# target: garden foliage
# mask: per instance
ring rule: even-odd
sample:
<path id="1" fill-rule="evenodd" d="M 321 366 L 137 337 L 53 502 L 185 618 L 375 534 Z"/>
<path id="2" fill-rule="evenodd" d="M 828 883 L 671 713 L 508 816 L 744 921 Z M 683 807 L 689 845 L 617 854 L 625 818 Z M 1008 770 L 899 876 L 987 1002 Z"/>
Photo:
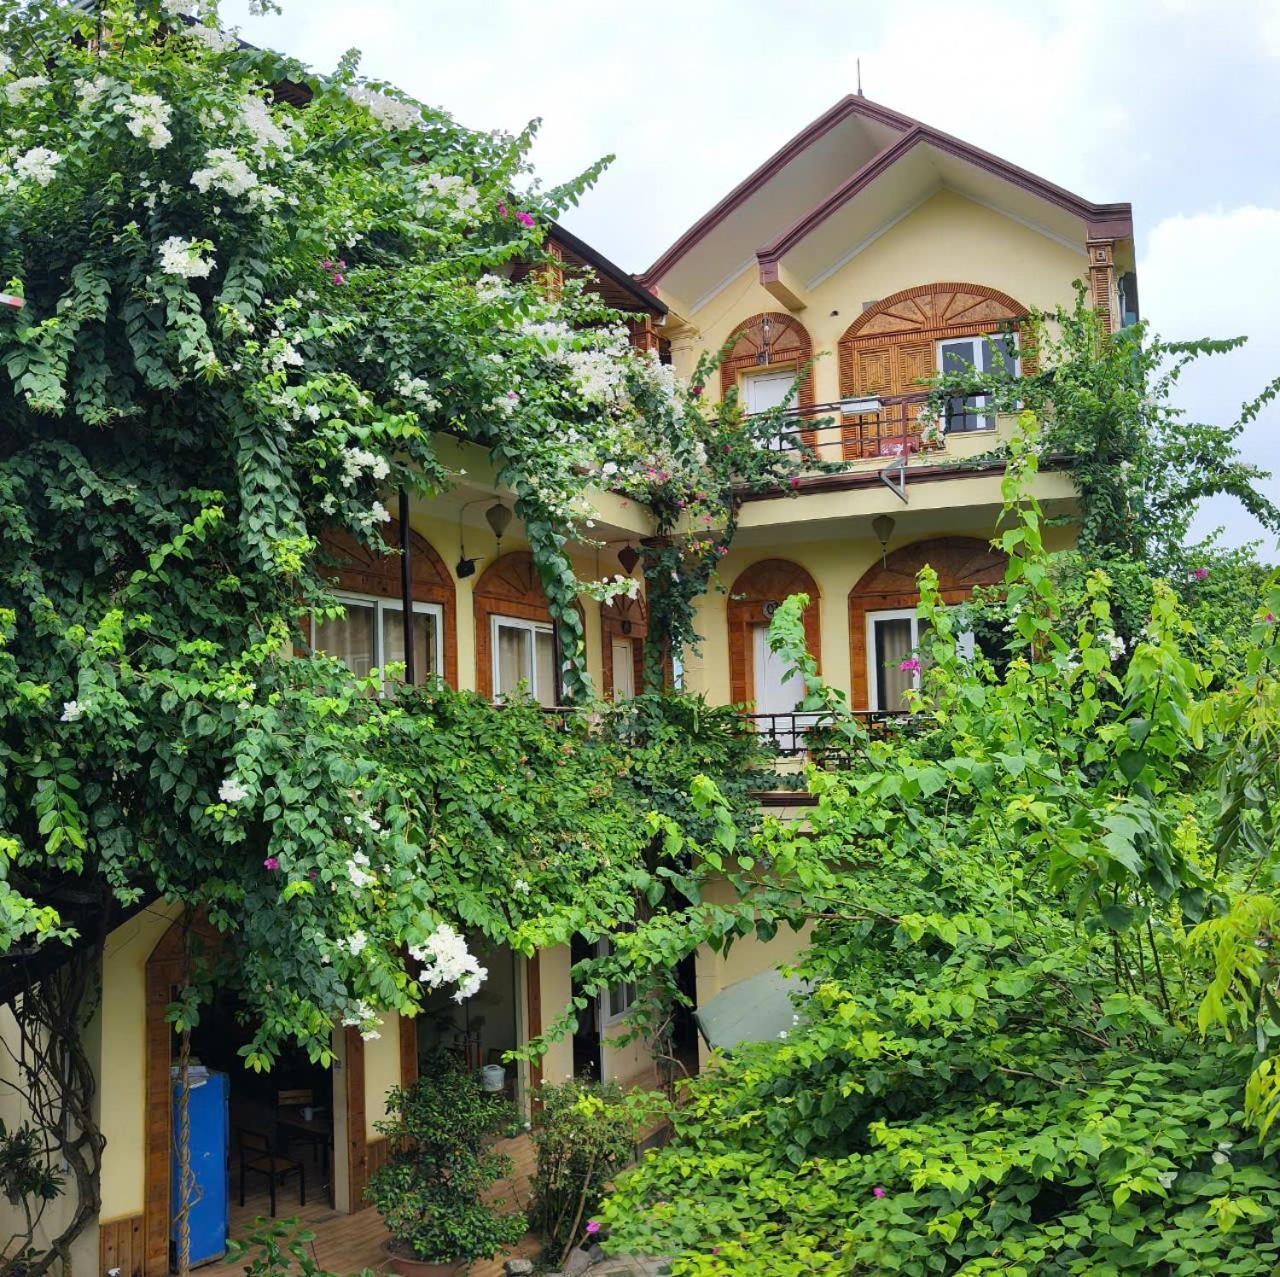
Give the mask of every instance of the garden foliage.
<path id="1" fill-rule="evenodd" d="M 691 906 L 686 921 L 708 933 L 749 924 L 742 910 L 816 928 L 798 968 L 815 986 L 782 1040 L 745 1047 L 701 1078 L 675 1116 L 676 1140 L 623 1176 L 604 1209 L 612 1249 L 675 1253 L 677 1274 L 1272 1273 L 1280 1259 L 1280 1165 L 1267 1138 L 1277 1108 L 1276 905 L 1277 592 L 1255 609 L 1245 678 L 1226 686 L 1187 653 L 1188 625 L 1168 585 L 1155 581 L 1147 623 L 1130 647 L 1115 634 L 1104 575 L 1086 577 L 1087 607 L 1066 626 L 1029 488 L 1039 444 L 1028 414 L 1004 479 L 1007 521 L 997 543 L 1009 555 L 1000 661 L 957 654 L 955 613 L 938 605 L 932 572 L 921 573 L 921 613 L 931 621 L 924 684 L 911 727 L 869 740 L 803 654 L 802 597 L 787 601 L 774 622 L 774 640 L 805 673 L 810 707 L 828 709 L 856 762 L 847 773 L 810 773 L 816 803 L 805 832 L 769 823 L 755 839 L 713 852 L 742 892 L 736 918 Z"/>

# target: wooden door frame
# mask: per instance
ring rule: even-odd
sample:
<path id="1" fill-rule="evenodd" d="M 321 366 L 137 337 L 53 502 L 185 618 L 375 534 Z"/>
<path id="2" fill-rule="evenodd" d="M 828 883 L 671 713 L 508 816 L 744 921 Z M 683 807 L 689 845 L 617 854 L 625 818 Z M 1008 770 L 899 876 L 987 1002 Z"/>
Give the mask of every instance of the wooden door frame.
<path id="1" fill-rule="evenodd" d="M 169 1263 L 172 1130 L 171 1105 L 172 1027 L 166 1016 L 173 985 L 181 981 L 183 966 L 183 928 L 180 918 L 168 928 L 148 957 L 145 972 L 145 1075 L 144 1244 L 143 1277 L 168 1277 Z M 348 1107 L 347 1173 L 353 1201 L 359 1200 L 355 1193 L 357 1183 L 362 1190 L 367 1174 L 367 1139 L 364 1120 L 364 1042 L 357 1031 L 348 1031 L 345 1043 L 347 1056 L 344 1074 Z M 201 918 L 192 925 L 208 952 L 218 952 L 225 938 Z M 353 1098 L 360 1117 L 358 1124 L 351 1120 Z M 358 1096 L 353 1096 L 354 1078 L 358 1079 Z"/>

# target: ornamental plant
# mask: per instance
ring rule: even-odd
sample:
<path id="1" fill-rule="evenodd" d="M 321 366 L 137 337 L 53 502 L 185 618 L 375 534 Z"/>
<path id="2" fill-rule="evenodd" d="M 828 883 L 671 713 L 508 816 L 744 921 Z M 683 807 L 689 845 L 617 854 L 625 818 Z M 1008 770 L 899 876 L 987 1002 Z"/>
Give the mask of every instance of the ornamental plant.
<path id="1" fill-rule="evenodd" d="M 387 1163 L 372 1174 L 366 1195 L 379 1211 L 396 1246 L 410 1259 L 441 1263 L 489 1258 L 522 1237 L 527 1224 L 523 1213 L 505 1210 L 506 1202 L 489 1194 L 495 1183 L 511 1173 L 511 1160 L 491 1149 L 491 1138 L 512 1123 L 515 1108 L 502 1096 L 482 1091 L 477 1075 L 455 1056 L 442 1054 L 427 1062 L 424 1073 L 408 1088 L 392 1088 L 387 1099 L 389 1117 L 376 1125 L 392 1149 Z"/>
<path id="2" fill-rule="evenodd" d="M 242 43 L 219 23 L 215 5 L 176 0 L 5 3 L 0 31 L 0 282 L 25 304 L 0 316 L 0 952 L 25 960 L 76 937 L 96 941 L 128 911 L 162 900 L 178 906 L 189 934 L 201 917 L 223 938 L 217 950 L 194 944 L 173 1022 L 189 1030 L 209 987 L 234 985 L 255 1031 L 245 1062 L 266 1070 L 289 1038 L 327 1062 L 335 1023 L 377 1034 L 382 1011 L 416 1009 L 424 987 L 404 962 L 410 948 L 430 958 L 421 973 L 467 997 L 483 978 L 464 937 L 480 932 L 522 950 L 626 924 L 653 883 L 649 830 L 635 818 L 619 755 L 576 727 L 562 733 L 526 704 L 496 709 L 462 693 L 395 686 L 395 669 L 364 681 L 304 645 L 312 617 L 336 614 L 318 559 L 322 533 L 337 528 L 378 550 L 396 488 L 427 498 L 455 480 L 436 448 L 441 435 L 479 445 L 515 502 L 560 633 L 567 695 L 589 698 L 576 597 L 637 587 L 575 580 L 565 545 L 591 539 L 591 487 L 611 486 L 640 501 L 653 492 L 703 494 L 707 518 L 721 519 L 723 489 L 700 478 L 751 443 L 703 417 L 666 365 L 630 350 L 620 318 L 575 280 L 547 287 L 542 246 L 549 224 L 594 181 L 599 165 L 563 187 L 540 187 L 526 164 L 534 126 L 517 137 L 462 129 L 448 114 L 360 76 L 354 53 L 325 73 Z M 74 1006 L 64 1015 L 79 1116 L 93 1124 Z"/>
<path id="3" fill-rule="evenodd" d="M 921 614 L 930 624 L 911 728 L 868 737 L 804 652 L 802 596 L 778 609 L 772 639 L 806 680 L 806 709 L 827 713 L 853 767 L 807 777 L 817 801 L 804 832 L 772 823 L 742 842 L 727 819 L 701 858 L 738 887 L 738 904 L 715 910 L 691 892 L 685 910 L 638 926 L 630 957 L 658 952 L 678 933 L 725 943 L 762 925 L 812 925 L 814 939 L 797 966 L 813 989 L 777 1040 L 744 1046 L 697 1081 L 673 1116 L 674 1140 L 619 1177 L 601 1212 L 611 1251 L 672 1254 L 674 1274 L 1013 1273 L 1271 1274 L 1280 1258 L 1280 1162 L 1275 1153 L 1277 1009 L 1274 953 L 1277 801 L 1275 592 L 1258 602 L 1241 678 L 1228 682 L 1187 654 L 1188 623 L 1168 585 L 1151 583 L 1152 608 L 1136 644 L 1118 642 L 1102 573 L 1086 578 L 1087 606 L 1066 621 L 1029 489 L 1041 444 L 1029 414 L 1012 444 L 999 546 L 1009 557 L 998 659 L 958 652 L 959 617 L 939 603 L 932 572 L 921 573 Z M 699 787 L 711 817 L 718 806 L 713 786 Z"/>

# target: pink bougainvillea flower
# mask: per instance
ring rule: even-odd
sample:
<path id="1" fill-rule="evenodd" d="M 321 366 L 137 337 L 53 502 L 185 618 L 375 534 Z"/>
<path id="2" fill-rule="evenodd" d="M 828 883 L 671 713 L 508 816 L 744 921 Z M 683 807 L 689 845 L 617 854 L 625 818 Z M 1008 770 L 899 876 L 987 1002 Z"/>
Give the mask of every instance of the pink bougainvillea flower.
<path id="1" fill-rule="evenodd" d="M 712 1246 L 710 1253 L 714 1256 L 718 1256 L 720 1253 L 720 1246 Z"/>
<path id="2" fill-rule="evenodd" d="M 338 270 L 346 270 L 347 264 L 344 259 L 339 259 L 337 263 Z"/>
<path id="3" fill-rule="evenodd" d="M 340 273 L 334 273 L 333 280 L 334 284 L 341 285 L 345 283 L 345 277 Z"/>
<path id="4" fill-rule="evenodd" d="M 790 479 L 790 484 L 792 488 L 799 488 L 800 480 L 798 476 L 792 476 Z"/>
<path id="5" fill-rule="evenodd" d="M 269 856 L 263 860 L 263 866 L 269 871 L 277 871 L 280 867 L 280 863 L 277 857 L 273 856 Z"/>
<path id="6" fill-rule="evenodd" d="M 916 658 L 910 657 L 900 662 L 899 666 L 899 670 L 905 672 L 918 672 L 921 668 L 921 662 Z"/>
<path id="7" fill-rule="evenodd" d="M 1209 568 L 1202 566 L 1189 571 L 1188 575 L 1188 579 L 1197 580 L 1203 580 L 1207 578 L 1209 574 Z"/>
<path id="8" fill-rule="evenodd" d="M 878 1199 L 885 1197 L 886 1191 L 883 1187 L 877 1185 L 872 1189 L 873 1196 Z"/>
<path id="9" fill-rule="evenodd" d="M 497 207 L 500 217 L 505 218 L 508 216 L 508 210 L 505 203 L 500 203 Z"/>
<path id="10" fill-rule="evenodd" d="M 588 1235 L 594 1236 L 600 1231 L 601 1225 L 599 1221 L 592 1219 L 594 1220 L 589 1220 L 586 1226 L 586 1231 Z"/>
<path id="11" fill-rule="evenodd" d="M 331 260 L 325 259 L 321 263 L 323 269 L 328 270 L 332 270 L 332 264 Z"/>
<path id="12" fill-rule="evenodd" d="M 1275 621 L 1275 616 L 1272 612 L 1268 612 L 1265 617 L 1265 622 L 1272 625 Z"/>
<path id="13" fill-rule="evenodd" d="M 689 392 L 692 397 L 699 397 L 703 392 L 704 387 L 700 384 L 691 386 Z"/>
<path id="14" fill-rule="evenodd" d="M 526 212 L 521 211 L 515 214 L 515 219 L 527 228 L 532 228 L 536 222 L 533 216 Z"/>

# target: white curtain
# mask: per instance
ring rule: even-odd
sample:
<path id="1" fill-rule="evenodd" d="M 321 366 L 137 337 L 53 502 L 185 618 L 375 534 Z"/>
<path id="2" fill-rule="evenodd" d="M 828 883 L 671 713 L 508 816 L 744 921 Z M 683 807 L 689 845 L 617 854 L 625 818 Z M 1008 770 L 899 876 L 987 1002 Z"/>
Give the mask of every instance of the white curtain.
<path id="1" fill-rule="evenodd" d="M 375 665 L 375 606 L 348 602 L 345 606 L 345 616 L 317 624 L 314 645 L 316 649 L 341 660 L 359 677 L 366 676 Z"/>

